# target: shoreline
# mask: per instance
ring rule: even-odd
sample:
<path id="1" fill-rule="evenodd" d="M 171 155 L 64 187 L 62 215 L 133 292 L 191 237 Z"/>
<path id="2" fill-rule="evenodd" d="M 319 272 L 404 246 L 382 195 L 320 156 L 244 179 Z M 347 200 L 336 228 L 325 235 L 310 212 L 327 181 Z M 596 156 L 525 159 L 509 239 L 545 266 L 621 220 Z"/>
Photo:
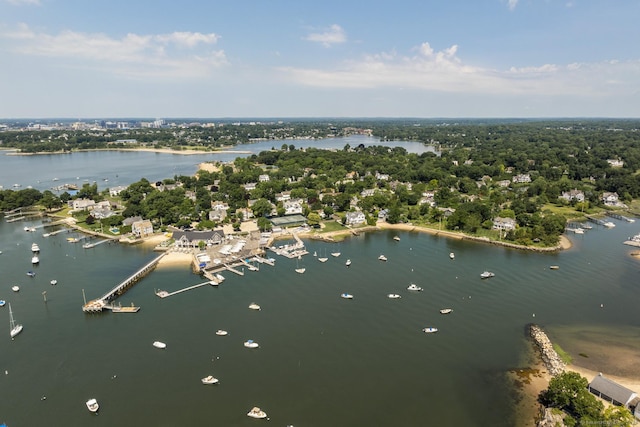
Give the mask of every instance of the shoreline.
<path id="1" fill-rule="evenodd" d="M 7 148 L 5 155 L 12 156 L 24 156 L 47 155 L 55 155 L 72 154 L 76 152 L 122 151 L 127 152 L 150 152 L 164 154 L 191 155 L 204 154 L 251 154 L 251 151 L 241 150 L 230 150 L 226 149 L 216 150 L 206 150 L 208 151 L 190 149 L 182 150 L 176 150 L 169 148 L 152 148 L 139 147 L 135 148 L 107 148 L 85 149 L 80 149 L 69 151 L 37 152 L 30 153 L 20 152 L 17 149 Z"/>

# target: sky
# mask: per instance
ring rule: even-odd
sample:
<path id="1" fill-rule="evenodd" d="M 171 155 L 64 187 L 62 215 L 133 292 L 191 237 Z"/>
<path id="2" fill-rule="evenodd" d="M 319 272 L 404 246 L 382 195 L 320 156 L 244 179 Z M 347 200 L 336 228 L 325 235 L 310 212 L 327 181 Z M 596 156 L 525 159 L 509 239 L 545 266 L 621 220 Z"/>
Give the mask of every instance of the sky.
<path id="1" fill-rule="evenodd" d="M 0 0 L 0 118 L 191 118 L 402 117 L 431 118 L 455 117 L 480 118 L 520 117 L 525 118 L 586 117 L 640 118 L 640 0 L 224 0 Z"/>

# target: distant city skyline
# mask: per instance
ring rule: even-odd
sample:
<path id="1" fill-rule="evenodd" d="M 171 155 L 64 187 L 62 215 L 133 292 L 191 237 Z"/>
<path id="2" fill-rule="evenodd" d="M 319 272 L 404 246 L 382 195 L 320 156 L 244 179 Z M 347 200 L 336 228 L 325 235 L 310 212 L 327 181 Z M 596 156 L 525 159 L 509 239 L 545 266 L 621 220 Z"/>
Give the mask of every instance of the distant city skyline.
<path id="1" fill-rule="evenodd" d="M 455 0 L 443 2 L 404 0 L 366 4 L 350 1 L 297 2 L 292 0 L 223 2 L 183 1 L 138 1 L 0 0 L 0 97 L 0 118 L 118 118 L 122 117 L 181 118 L 417 117 L 477 117 L 568 118 L 573 117 L 640 118 L 640 25 L 640 0 Z"/>

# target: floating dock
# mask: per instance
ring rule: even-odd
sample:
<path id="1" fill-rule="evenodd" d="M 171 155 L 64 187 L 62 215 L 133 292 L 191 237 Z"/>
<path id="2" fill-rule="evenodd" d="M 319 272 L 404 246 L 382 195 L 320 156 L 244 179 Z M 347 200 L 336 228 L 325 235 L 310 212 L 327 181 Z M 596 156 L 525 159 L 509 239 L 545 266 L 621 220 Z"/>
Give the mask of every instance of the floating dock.
<path id="1" fill-rule="evenodd" d="M 205 282 L 187 287 L 182 289 L 176 290 L 178 291 L 169 292 L 162 290 L 156 290 L 155 293 L 158 297 L 163 298 L 169 297 L 178 294 L 194 289 L 204 286 L 209 285 L 215 286 L 215 285 L 219 284 L 216 280 L 214 284 L 214 280 L 210 280 L 210 281 Z"/>

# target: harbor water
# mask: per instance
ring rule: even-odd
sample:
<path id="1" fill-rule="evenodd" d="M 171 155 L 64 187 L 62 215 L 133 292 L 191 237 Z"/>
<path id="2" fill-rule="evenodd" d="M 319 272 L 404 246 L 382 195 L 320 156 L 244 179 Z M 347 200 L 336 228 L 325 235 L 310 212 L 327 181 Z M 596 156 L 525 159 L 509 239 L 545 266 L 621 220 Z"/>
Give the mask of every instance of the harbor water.
<path id="1" fill-rule="evenodd" d="M 68 237 L 83 237 L 72 231 L 45 238 L 41 220 L 10 222 L 0 219 L 0 298 L 10 303 L 16 321 L 24 326 L 23 333 L 10 340 L 8 306 L 0 307 L 0 317 L 7 330 L 0 337 L 0 420 L 10 427 L 52 425 L 91 426 L 249 426 L 259 422 L 245 415 L 253 406 L 260 406 L 276 426 L 516 426 L 514 407 L 519 393 L 504 372 L 527 364 L 531 347 L 524 332 L 527 324 L 534 321 L 575 357 L 599 338 L 638 353 L 640 292 L 637 278 L 640 262 L 622 242 L 639 231 L 637 224 L 616 220 L 613 230 L 596 225 L 583 235 L 569 234 L 573 248 L 558 253 L 542 254 L 412 232 L 373 232 L 351 237 L 339 244 L 305 241 L 309 254 L 342 253 L 322 264 L 310 254 L 297 261 L 277 256 L 275 266 L 261 265 L 259 272 L 245 271 L 244 277 L 225 272 L 225 281 L 218 287 L 205 286 L 162 299 L 154 295 L 157 289 L 172 291 L 205 281 L 188 267 L 158 267 L 115 302 L 142 307 L 138 313 L 83 314 L 83 290 L 88 300 L 103 294 L 158 255 L 148 247 L 106 243 L 84 250 L 86 239 L 70 244 Z M 195 172 L 196 164 L 212 156 L 180 156 L 149 153 L 94 152 L 55 156 L 0 156 L 1 183 L 52 186 L 51 177 L 96 181 L 102 186 L 125 185 L 143 177 L 154 180 Z M 594 351 L 581 361 L 599 371 L 598 361 L 615 355 L 598 356 Z M 84 402 L 95 397 L 101 406 L 98 415 L 90 414 Z M 31 265 L 31 243 L 40 245 L 40 265 Z M 203 385 L 199 379 L 212 375 L 221 381 L 216 385 Z M 242 346 L 248 338 L 260 343 L 256 350 Z M 415 293 L 406 289 L 411 282 L 425 289 Z M 496 276 L 482 281 L 480 272 L 493 271 Z M 156 339 L 168 345 L 163 351 L 152 346 Z M 422 333 L 424 327 L 437 327 L 437 334 Z M 260 312 L 247 309 L 253 301 L 261 306 Z M 344 291 L 355 296 L 350 301 L 339 297 Z M 451 315 L 439 314 L 441 308 L 453 308 Z M 216 336 L 218 328 L 229 331 L 228 336 Z M 37 227 L 35 232 L 24 232 L 24 225 Z M 119 164 L 121 169 L 105 169 L 107 164 Z M 297 266 L 306 268 L 304 275 L 295 272 Z M 284 143 L 269 141 L 267 149 Z M 388 299 L 390 293 L 400 294 L 400 299 Z"/>

